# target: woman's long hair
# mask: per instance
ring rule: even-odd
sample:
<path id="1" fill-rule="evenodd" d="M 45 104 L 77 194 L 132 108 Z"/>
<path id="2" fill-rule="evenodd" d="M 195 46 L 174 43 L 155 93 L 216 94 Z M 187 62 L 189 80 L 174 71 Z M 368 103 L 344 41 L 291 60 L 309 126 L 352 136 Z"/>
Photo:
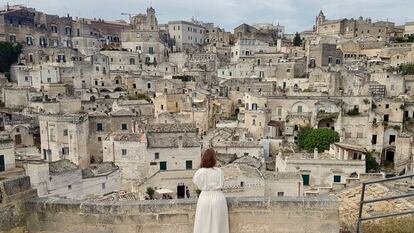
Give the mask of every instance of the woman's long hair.
<path id="1" fill-rule="evenodd" d="M 201 160 L 200 168 L 214 168 L 212 167 L 216 166 L 217 161 L 216 157 L 216 153 L 214 149 L 210 148 L 211 149 L 207 149 L 203 154 Z"/>

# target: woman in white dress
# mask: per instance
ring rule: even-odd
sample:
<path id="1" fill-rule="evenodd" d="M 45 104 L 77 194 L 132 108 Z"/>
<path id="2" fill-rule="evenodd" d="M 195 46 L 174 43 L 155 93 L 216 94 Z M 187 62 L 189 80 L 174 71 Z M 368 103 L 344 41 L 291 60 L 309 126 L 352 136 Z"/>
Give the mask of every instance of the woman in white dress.
<path id="1" fill-rule="evenodd" d="M 202 156 L 200 168 L 195 174 L 193 178 L 194 183 L 201 191 L 201 193 L 198 200 L 194 228 L 194 233 L 229 233 L 228 210 L 226 200 L 221 190 L 224 184 L 224 176 L 222 170 L 219 168 L 215 167 L 217 162 L 214 149 L 207 149 Z"/>

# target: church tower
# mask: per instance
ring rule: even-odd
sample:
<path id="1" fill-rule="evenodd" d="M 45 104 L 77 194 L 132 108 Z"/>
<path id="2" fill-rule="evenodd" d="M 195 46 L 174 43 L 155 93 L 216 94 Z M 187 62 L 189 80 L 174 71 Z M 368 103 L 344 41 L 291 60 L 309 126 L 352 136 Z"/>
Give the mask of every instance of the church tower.
<path id="1" fill-rule="evenodd" d="M 146 25 L 148 29 L 153 30 L 157 30 L 158 28 L 158 24 L 157 19 L 155 13 L 155 9 L 151 7 L 149 8 L 147 8 L 147 14 Z"/>
<path id="2" fill-rule="evenodd" d="M 324 22 L 325 22 L 326 19 L 324 14 L 322 10 L 321 10 L 319 14 L 316 18 L 315 24 L 316 28 L 317 31 L 318 26 Z"/>

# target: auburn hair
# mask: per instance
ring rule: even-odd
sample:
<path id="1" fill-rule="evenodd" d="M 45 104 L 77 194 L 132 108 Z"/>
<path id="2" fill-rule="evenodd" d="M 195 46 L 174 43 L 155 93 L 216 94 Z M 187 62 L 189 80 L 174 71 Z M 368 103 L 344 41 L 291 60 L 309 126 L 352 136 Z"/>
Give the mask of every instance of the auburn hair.
<path id="1" fill-rule="evenodd" d="M 211 168 L 215 166 L 216 166 L 217 161 L 216 157 L 216 153 L 214 149 L 210 148 L 203 153 L 201 160 L 200 168 Z"/>

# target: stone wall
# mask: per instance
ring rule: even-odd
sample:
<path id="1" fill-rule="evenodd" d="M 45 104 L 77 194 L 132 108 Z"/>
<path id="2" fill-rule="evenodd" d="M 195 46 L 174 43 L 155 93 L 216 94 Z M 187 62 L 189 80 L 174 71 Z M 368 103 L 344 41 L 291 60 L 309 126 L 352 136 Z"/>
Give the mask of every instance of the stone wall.
<path id="1" fill-rule="evenodd" d="M 13 178 L 1 180 L 2 179 L 0 176 L 0 233 L 17 233 L 24 232 L 25 228 L 25 216 L 26 210 L 24 201 L 29 198 L 32 198 L 36 196 L 36 190 L 31 189 L 30 184 L 30 180 L 28 176 L 21 176 Z"/>
<path id="2" fill-rule="evenodd" d="M 173 232 L 188 233 L 192 232 L 197 199 L 179 200 L 141 201 L 133 201 L 114 203 L 98 203 L 90 201 L 77 201 L 65 199 L 47 198 L 39 198 L 27 201 L 27 228 L 34 233 L 40 232 L 45 233 L 94 232 L 99 233 L 103 232 L 126 233 L 132 232 L 137 233 L 165 233 Z M 333 232 L 339 232 L 339 212 L 336 200 L 329 197 L 297 197 L 293 198 L 283 197 L 266 198 L 258 197 L 254 198 L 228 198 L 230 217 L 230 227 L 232 233 L 271 232 L 296 232 L 322 232 L 326 233 Z"/>

